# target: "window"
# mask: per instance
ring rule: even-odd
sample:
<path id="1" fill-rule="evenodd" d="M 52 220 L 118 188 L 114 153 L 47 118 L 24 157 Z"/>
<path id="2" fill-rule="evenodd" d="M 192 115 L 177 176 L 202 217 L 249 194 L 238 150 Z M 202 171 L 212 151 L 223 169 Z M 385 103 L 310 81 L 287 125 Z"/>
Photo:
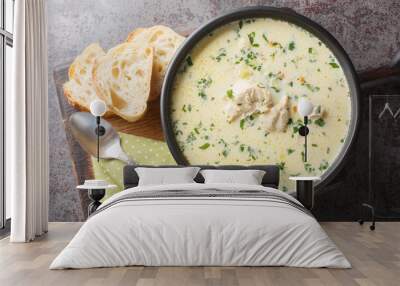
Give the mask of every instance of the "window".
<path id="1" fill-rule="evenodd" d="M 11 78 L 13 66 L 13 61 L 12 52 L 13 44 L 14 0 L 0 0 L 0 58 L 1 62 L 0 75 L 0 228 L 4 229 L 6 225 L 9 226 L 9 220 L 11 216 L 10 207 L 11 203 L 10 198 L 10 193 L 5 188 L 5 174 L 4 176 L 5 168 L 5 149 L 4 151 L 5 131 L 6 126 L 5 121 L 5 99 L 11 95 Z"/>

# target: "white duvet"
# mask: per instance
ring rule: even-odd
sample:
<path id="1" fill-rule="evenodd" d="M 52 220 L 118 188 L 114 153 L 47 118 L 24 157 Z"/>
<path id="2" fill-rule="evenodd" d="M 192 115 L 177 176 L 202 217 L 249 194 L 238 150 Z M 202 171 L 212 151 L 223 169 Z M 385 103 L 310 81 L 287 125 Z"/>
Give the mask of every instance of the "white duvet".
<path id="1" fill-rule="evenodd" d="M 295 199 L 275 189 L 252 185 L 210 184 L 181 184 L 172 185 L 137 187 L 129 189 L 115 195 L 102 204 L 103 210 L 88 219 L 73 239 L 51 264 L 50 269 L 108 267 L 135 265 L 156 266 L 279 266 L 349 268 L 350 264 L 313 217 L 290 205 L 254 198 L 158 198 L 128 201 L 112 204 L 115 200 L 131 192 L 174 190 L 201 190 L 214 188 L 220 190 L 262 190 L 269 193 L 281 195 L 291 200 Z"/>

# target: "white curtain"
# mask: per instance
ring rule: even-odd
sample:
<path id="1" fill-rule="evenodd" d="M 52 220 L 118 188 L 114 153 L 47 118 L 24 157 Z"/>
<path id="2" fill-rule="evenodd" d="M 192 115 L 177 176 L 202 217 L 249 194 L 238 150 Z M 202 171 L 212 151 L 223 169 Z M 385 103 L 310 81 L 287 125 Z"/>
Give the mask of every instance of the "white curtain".
<path id="1" fill-rule="evenodd" d="M 47 59 L 47 21 L 45 0 L 19 0 L 15 1 L 14 49 L 13 95 L 6 99 L 6 164 L 7 168 L 6 179 L 6 186 L 11 188 L 11 231 L 10 242 L 26 242 L 30 241 L 46 232 L 48 228 L 48 149 L 48 82 Z"/>

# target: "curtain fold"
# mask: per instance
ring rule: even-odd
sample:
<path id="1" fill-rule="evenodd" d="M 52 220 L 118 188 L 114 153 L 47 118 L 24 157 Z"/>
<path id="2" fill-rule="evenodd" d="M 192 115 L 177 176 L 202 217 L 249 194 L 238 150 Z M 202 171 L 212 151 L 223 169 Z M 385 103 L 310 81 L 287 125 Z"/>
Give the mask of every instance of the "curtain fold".
<path id="1" fill-rule="evenodd" d="M 7 149 L 6 163 L 9 170 L 6 180 L 10 180 L 7 186 L 11 188 L 11 199 L 12 203 L 11 214 L 11 231 L 10 242 L 28 242 L 47 231 L 48 225 L 48 119 L 48 81 L 47 58 L 47 22 L 45 0 L 21 0 L 15 2 L 15 18 L 14 59 L 13 88 L 14 92 L 10 99 L 9 109 L 6 113 L 7 131 L 6 151 Z"/>

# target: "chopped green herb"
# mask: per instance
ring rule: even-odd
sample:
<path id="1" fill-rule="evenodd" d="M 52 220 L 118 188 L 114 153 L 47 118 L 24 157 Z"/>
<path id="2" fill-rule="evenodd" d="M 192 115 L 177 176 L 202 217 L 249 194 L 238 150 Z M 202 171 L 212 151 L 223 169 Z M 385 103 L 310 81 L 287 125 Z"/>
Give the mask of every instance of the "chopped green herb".
<path id="1" fill-rule="evenodd" d="M 275 92 L 279 93 L 280 91 L 280 89 L 276 87 L 272 86 L 271 87 Z"/>
<path id="2" fill-rule="evenodd" d="M 207 96 L 206 95 L 204 92 L 205 91 L 199 91 L 198 94 L 198 96 L 204 99 L 206 99 Z"/>
<path id="3" fill-rule="evenodd" d="M 315 171 L 315 168 L 309 163 L 304 163 L 304 169 L 309 173 L 311 173 Z"/>
<path id="4" fill-rule="evenodd" d="M 339 68 L 339 65 L 338 64 L 334 62 L 330 62 L 329 65 L 333 68 Z"/>
<path id="5" fill-rule="evenodd" d="M 326 170 L 329 166 L 329 163 L 325 160 L 323 160 L 320 165 L 318 169 L 322 172 L 322 171 Z"/>
<path id="6" fill-rule="evenodd" d="M 256 160 L 257 159 L 256 152 L 251 146 L 247 146 L 248 155 L 252 160 Z"/>
<path id="7" fill-rule="evenodd" d="M 209 77 L 204 77 L 197 81 L 198 95 L 200 97 L 204 99 L 208 98 L 207 97 L 206 92 L 205 94 L 205 89 L 209 87 L 212 83 L 212 79 Z"/>
<path id="8" fill-rule="evenodd" d="M 221 138 L 218 142 L 218 143 L 223 145 L 224 147 L 228 147 L 228 143 L 223 139 Z"/>
<path id="9" fill-rule="evenodd" d="M 288 155 L 289 155 L 295 152 L 295 150 L 290 148 L 288 149 L 287 150 Z"/>
<path id="10" fill-rule="evenodd" d="M 314 123 L 319 126 L 322 127 L 325 125 L 325 122 L 323 118 L 319 118 L 315 120 Z"/>
<path id="11" fill-rule="evenodd" d="M 179 70 L 179 73 L 185 73 L 187 71 L 188 67 L 193 66 L 193 62 L 191 57 L 190 55 L 186 57 L 184 62 Z"/>
<path id="12" fill-rule="evenodd" d="M 282 171 L 284 170 L 285 166 L 285 162 L 281 162 L 276 164 L 278 168 Z"/>
<path id="13" fill-rule="evenodd" d="M 186 143 L 190 144 L 197 139 L 193 132 L 189 132 L 191 133 L 187 136 L 186 141 Z"/>
<path id="14" fill-rule="evenodd" d="M 267 44 L 271 45 L 273 47 L 277 47 L 284 50 L 282 51 L 285 53 L 287 51 L 284 49 L 283 48 L 281 44 L 277 42 L 271 41 L 267 38 L 266 34 L 264 33 L 262 36 L 264 40 L 265 40 Z M 272 54 L 275 55 L 275 53 Z"/>
<path id="15" fill-rule="evenodd" d="M 187 56 L 186 61 L 187 65 L 189 66 L 193 66 L 193 62 L 191 56 Z"/>
<path id="16" fill-rule="evenodd" d="M 308 48 L 308 53 L 311 54 L 313 54 L 313 48 L 311 47 Z"/>
<path id="17" fill-rule="evenodd" d="M 243 26 L 243 20 L 240 20 L 238 24 L 239 25 L 239 29 L 241 29 Z"/>
<path id="18" fill-rule="evenodd" d="M 270 43 L 273 47 L 277 47 L 282 49 L 283 48 L 281 44 L 277 42 L 270 42 Z"/>
<path id="19" fill-rule="evenodd" d="M 293 127 L 292 130 L 293 134 L 294 134 L 298 133 L 300 128 L 304 125 L 302 121 L 299 118 L 297 121 L 293 123 Z"/>
<path id="20" fill-rule="evenodd" d="M 221 48 L 220 50 L 219 48 L 219 53 L 215 58 L 216 61 L 218 62 L 222 61 L 220 60 L 227 55 L 226 50 L 225 48 Z"/>
<path id="21" fill-rule="evenodd" d="M 212 79 L 209 77 L 205 77 L 207 78 L 200 78 L 202 79 L 198 80 L 197 85 L 199 88 L 206 88 L 210 86 L 212 82 Z"/>
<path id="22" fill-rule="evenodd" d="M 249 158 L 249 159 L 256 160 L 257 158 L 257 153 L 255 149 L 250 146 L 244 145 L 246 144 L 242 144 L 239 146 L 239 150 L 242 152 L 243 152 L 247 151 Z M 259 153 L 261 152 L 259 151 L 258 151 Z"/>
<path id="23" fill-rule="evenodd" d="M 225 157 L 227 157 L 229 153 L 229 151 L 227 150 L 223 150 L 222 155 Z"/>
<path id="24" fill-rule="evenodd" d="M 321 89 L 317 86 L 315 86 L 306 81 L 306 79 L 302 76 L 298 78 L 298 80 L 302 86 L 304 86 L 309 90 L 313 92 L 316 92 L 320 90 Z"/>
<path id="25" fill-rule="evenodd" d="M 295 42 L 291 41 L 289 44 L 288 48 L 291 52 L 292 51 L 295 49 Z"/>
<path id="26" fill-rule="evenodd" d="M 248 34 L 248 38 L 250 42 L 251 46 L 255 47 L 259 47 L 259 44 L 257 43 L 255 43 L 255 33 L 254 31 Z"/>
<path id="27" fill-rule="evenodd" d="M 241 119 L 239 123 L 240 128 L 243 129 L 247 126 L 253 126 L 255 125 L 255 121 L 256 117 L 260 114 L 256 113 L 246 116 L 246 117 Z"/>
<path id="28" fill-rule="evenodd" d="M 200 134 L 200 133 L 198 129 L 199 128 L 194 128 L 194 130 L 196 134 Z"/>
<path id="29" fill-rule="evenodd" d="M 182 111 L 184 112 L 188 111 L 186 110 L 186 106 L 185 103 L 182 107 Z"/>
<path id="30" fill-rule="evenodd" d="M 239 64 L 239 63 L 243 62 L 254 70 L 256 70 L 260 71 L 262 67 L 262 62 L 257 61 L 257 55 L 255 52 L 250 49 L 241 49 L 240 52 L 241 52 L 241 56 L 239 57 L 237 54 L 235 57 L 236 59 L 235 64 Z"/>
<path id="31" fill-rule="evenodd" d="M 269 43 L 268 39 L 265 33 L 263 33 L 262 36 L 264 40 L 268 43 Z"/>
<path id="32" fill-rule="evenodd" d="M 204 143 L 203 145 L 199 146 L 199 150 L 200 149 L 204 150 L 210 147 L 210 144 L 208 143 Z"/>
<path id="33" fill-rule="evenodd" d="M 321 89 L 317 86 L 313 86 L 313 85 L 309 83 L 306 83 L 304 84 L 307 88 L 308 89 L 313 92 L 319 91 Z"/>
<path id="34" fill-rule="evenodd" d="M 228 89 L 230 90 L 227 90 L 226 95 L 228 98 L 233 99 L 234 95 L 233 97 L 233 93 L 232 89 Z"/>
<path id="35" fill-rule="evenodd" d="M 313 143 L 312 146 L 313 147 L 318 147 L 318 145 Z"/>
<path id="36" fill-rule="evenodd" d="M 242 118 L 240 121 L 240 128 L 243 129 L 244 129 L 245 121 L 246 120 Z"/>

